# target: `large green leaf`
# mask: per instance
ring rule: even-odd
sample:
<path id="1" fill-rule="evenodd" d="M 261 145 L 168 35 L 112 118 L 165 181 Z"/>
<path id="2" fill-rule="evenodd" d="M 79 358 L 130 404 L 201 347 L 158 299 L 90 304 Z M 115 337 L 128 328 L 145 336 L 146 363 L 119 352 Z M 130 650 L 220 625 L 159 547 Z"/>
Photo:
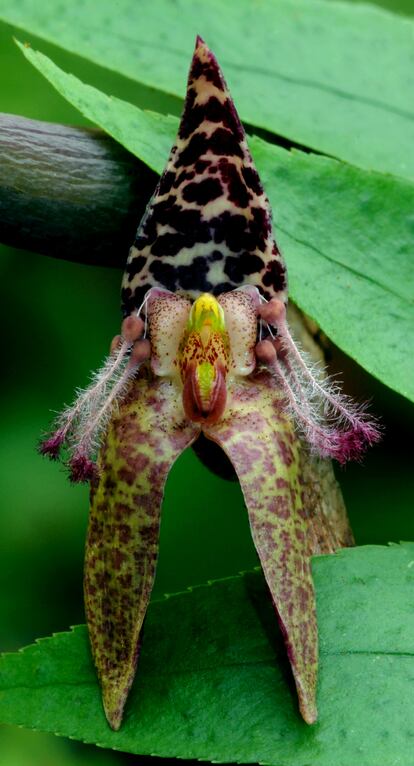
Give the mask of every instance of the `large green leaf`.
<path id="1" fill-rule="evenodd" d="M 0 720 L 136 753 L 227 761 L 259 762 L 284 766 L 379 766 L 414 766 L 414 706 L 414 543 L 386 548 L 374 546 L 343 550 L 336 555 L 314 559 L 314 577 L 317 591 L 320 640 L 319 722 L 310 728 L 300 718 L 277 621 L 260 573 L 220 581 L 152 604 L 147 618 L 138 675 L 120 732 L 111 732 L 105 720 L 84 626 L 43 640 L 16 654 L 4 655 L 0 663 Z"/>
<path id="2" fill-rule="evenodd" d="M 67 0 L 58 4 L 51 0 L 0 0 L 0 17 L 30 32 L 138 81 L 182 97 L 195 36 L 198 32 L 218 56 L 242 119 L 299 143 L 362 166 L 414 178 L 414 71 L 413 22 L 372 7 L 304 0 L 201 0 L 190 2 L 186 0 L 120 0 L 114 4 L 111 0 Z"/>
<path id="3" fill-rule="evenodd" d="M 362 170 L 327 158 L 284 150 L 253 137 L 251 148 L 274 210 L 276 235 L 287 261 L 290 279 L 290 293 L 299 306 L 315 319 L 334 342 L 376 377 L 405 396 L 414 400 L 414 359 L 409 350 L 414 346 L 414 271 L 412 264 L 414 221 L 414 185 L 409 181 Z M 49 80 L 59 92 L 91 120 L 99 125 L 156 171 L 162 171 L 178 126 L 178 119 L 148 112 L 106 95 L 62 71 L 43 55 L 23 46 L 24 54 Z"/>

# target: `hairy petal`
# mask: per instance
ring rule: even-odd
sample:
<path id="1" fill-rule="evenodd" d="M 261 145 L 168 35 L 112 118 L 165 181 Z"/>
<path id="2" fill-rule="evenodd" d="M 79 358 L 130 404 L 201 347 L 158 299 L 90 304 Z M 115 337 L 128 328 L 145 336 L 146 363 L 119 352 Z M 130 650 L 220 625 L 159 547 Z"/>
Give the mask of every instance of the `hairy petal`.
<path id="1" fill-rule="evenodd" d="M 118 336 L 113 352 L 109 355 L 100 369 L 93 373 L 90 385 L 84 390 L 78 390 L 77 396 L 73 404 L 62 411 L 56 419 L 54 431 L 41 441 L 38 448 L 39 452 L 53 460 L 58 460 L 63 447 L 67 447 L 69 473 L 70 479 L 75 482 L 89 481 L 96 471 L 95 458 L 101 439 L 115 406 L 120 403 L 126 392 L 131 379 L 138 371 L 139 362 L 128 364 L 132 343 Z"/>
<path id="2" fill-rule="evenodd" d="M 173 462 L 198 434 L 197 427 L 185 421 L 179 392 L 167 380 L 156 380 L 146 367 L 133 383 L 128 397 L 112 420 L 98 461 L 99 475 L 92 486 L 90 516 L 86 548 L 84 587 L 86 614 L 92 651 L 101 684 L 105 713 L 112 728 L 119 729 L 127 696 L 134 677 L 138 656 L 140 634 L 154 581 L 158 550 L 160 512 L 165 482 Z"/>
<path id="3" fill-rule="evenodd" d="M 283 391 L 291 413 L 312 449 L 322 457 L 332 457 L 343 463 L 350 459 L 359 459 L 366 448 L 378 442 L 381 437 L 381 429 L 377 421 L 367 414 L 365 405 L 358 405 L 349 397 L 343 394 L 338 386 L 322 374 L 299 348 L 291 335 L 286 318 L 286 307 L 283 302 L 277 299 L 273 299 L 258 310 L 263 320 L 274 327 L 277 332 L 275 343 L 278 353 L 271 356 L 267 352 L 263 360 L 274 375 Z"/>
<path id="4" fill-rule="evenodd" d="M 305 443 L 300 453 L 300 477 L 303 503 L 309 523 L 314 532 L 314 543 L 312 547 L 312 554 L 319 554 L 331 553 L 340 548 L 354 545 L 354 540 L 341 491 L 335 477 L 331 461 L 312 454 Z M 311 335 L 305 319 L 301 313 L 291 302 L 287 310 L 289 324 L 301 346 L 313 361 L 323 364 L 324 358 L 322 350 Z"/>
<path id="5" fill-rule="evenodd" d="M 315 532 L 309 521 L 302 488 L 301 462 L 301 445 L 291 421 L 284 412 L 279 393 L 266 372 L 235 383 L 231 395 L 231 401 L 224 417 L 220 422 L 204 430 L 205 435 L 220 444 L 233 463 L 241 485 L 248 511 L 252 535 L 273 600 L 284 637 L 298 693 L 300 710 L 304 719 L 310 724 L 317 719 L 316 698 L 317 660 L 318 652 L 315 599 L 310 567 L 310 556 L 316 545 Z"/>

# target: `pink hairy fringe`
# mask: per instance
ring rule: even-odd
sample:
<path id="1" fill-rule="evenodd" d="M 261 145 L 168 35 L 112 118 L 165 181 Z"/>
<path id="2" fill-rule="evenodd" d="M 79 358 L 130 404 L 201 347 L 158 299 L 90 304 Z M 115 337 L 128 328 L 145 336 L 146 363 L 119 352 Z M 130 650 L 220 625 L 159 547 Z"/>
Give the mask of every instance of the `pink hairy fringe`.
<path id="1" fill-rule="evenodd" d="M 114 407 L 124 396 L 131 378 L 135 376 L 139 366 L 128 363 L 132 343 L 124 341 L 116 352 L 108 357 L 101 369 L 93 375 L 91 384 L 84 390 L 79 391 L 74 404 L 64 410 L 57 418 L 55 430 L 41 441 L 38 448 L 39 452 L 53 460 L 58 460 L 61 454 L 62 448 L 66 448 L 70 479 L 74 482 L 85 482 L 93 478 L 97 472 L 95 456 L 99 448 L 102 436 Z"/>
<path id="2" fill-rule="evenodd" d="M 279 348 L 277 356 L 269 365 L 269 369 L 277 379 L 285 395 L 289 409 L 301 432 L 313 451 L 325 458 L 334 458 L 342 464 L 351 459 L 358 460 L 367 448 L 381 439 L 381 429 L 376 420 L 367 414 L 365 405 L 357 405 L 347 396 L 341 393 L 337 385 L 328 378 L 321 377 L 320 370 L 307 361 L 306 355 L 299 350 L 291 335 L 287 324 L 285 307 L 278 301 L 272 316 L 270 304 L 266 307 L 265 315 L 267 321 L 274 326 L 277 331 L 276 344 Z"/>

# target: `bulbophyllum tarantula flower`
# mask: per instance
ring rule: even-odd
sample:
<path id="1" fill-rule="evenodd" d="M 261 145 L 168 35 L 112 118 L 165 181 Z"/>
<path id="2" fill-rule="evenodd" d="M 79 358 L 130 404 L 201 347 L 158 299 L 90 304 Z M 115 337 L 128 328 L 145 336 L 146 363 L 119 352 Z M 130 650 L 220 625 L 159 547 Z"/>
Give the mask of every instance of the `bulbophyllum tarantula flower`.
<path id="1" fill-rule="evenodd" d="M 320 485 L 311 478 L 314 472 L 332 482 L 329 457 L 343 462 L 359 456 L 364 448 L 379 439 L 379 428 L 313 366 L 295 344 L 286 319 L 287 289 L 285 264 L 273 238 L 270 207 L 248 149 L 245 135 L 216 59 L 199 37 L 190 70 L 185 106 L 176 142 L 139 228 L 127 261 L 122 290 L 124 319 L 120 336 L 113 338 L 110 356 L 91 384 L 59 418 L 55 431 L 41 443 L 40 451 L 57 460 L 63 447 L 72 481 L 91 480 L 91 506 L 85 565 L 85 603 L 91 646 L 102 689 L 105 713 L 112 728 L 119 728 L 127 695 L 135 675 L 141 631 L 155 576 L 161 507 L 165 482 L 176 458 L 202 434 L 220 446 L 233 464 L 243 491 L 254 541 L 283 634 L 298 693 L 300 712 L 307 723 L 316 721 L 317 633 L 315 602 L 309 559 L 314 552 L 329 552 L 351 540 L 340 498 L 333 512 L 337 517 L 336 531 L 331 528 Z"/>

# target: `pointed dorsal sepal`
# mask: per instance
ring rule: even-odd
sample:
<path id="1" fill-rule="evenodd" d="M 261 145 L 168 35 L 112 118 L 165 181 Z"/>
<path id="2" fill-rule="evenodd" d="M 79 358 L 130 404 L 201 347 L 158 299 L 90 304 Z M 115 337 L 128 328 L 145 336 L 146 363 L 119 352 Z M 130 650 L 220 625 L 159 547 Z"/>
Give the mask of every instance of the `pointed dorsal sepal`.
<path id="1" fill-rule="evenodd" d="M 124 277 L 122 295 L 124 315 L 128 315 L 140 305 L 148 289 L 155 286 L 195 299 L 202 293 L 219 294 L 247 284 L 255 285 L 266 298 L 277 297 L 285 301 L 287 296 L 286 272 L 283 260 L 273 238 L 271 211 L 248 147 L 245 134 L 217 60 L 204 41 L 198 36 L 190 69 L 185 104 L 178 133 L 164 172 L 138 230 L 135 242 L 130 252 Z"/>

